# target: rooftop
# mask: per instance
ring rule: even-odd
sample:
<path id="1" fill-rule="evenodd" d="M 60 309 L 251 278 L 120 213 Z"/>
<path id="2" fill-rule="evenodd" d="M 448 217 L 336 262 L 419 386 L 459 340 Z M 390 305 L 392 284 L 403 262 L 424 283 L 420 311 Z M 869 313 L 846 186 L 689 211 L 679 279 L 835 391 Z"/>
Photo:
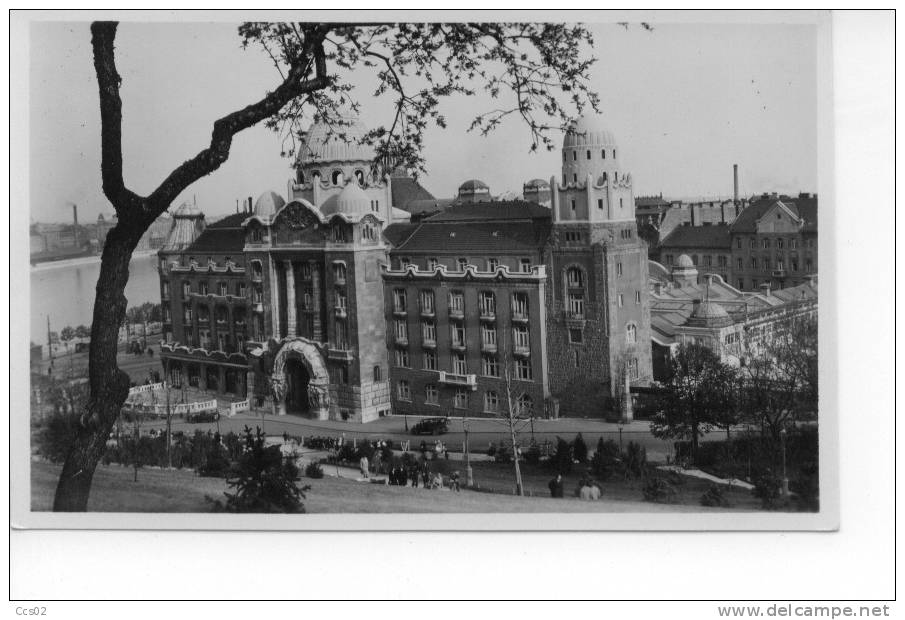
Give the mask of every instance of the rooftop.
<path id="1" fill-rule="evenodd" d="M 665 238 L 660 243 L 660 247 L 677 248 L 683 249 L 687 248 L 731 249 L 730 226 L 725 224 L 717 224 L 706 226 L 678 226 Z"/>

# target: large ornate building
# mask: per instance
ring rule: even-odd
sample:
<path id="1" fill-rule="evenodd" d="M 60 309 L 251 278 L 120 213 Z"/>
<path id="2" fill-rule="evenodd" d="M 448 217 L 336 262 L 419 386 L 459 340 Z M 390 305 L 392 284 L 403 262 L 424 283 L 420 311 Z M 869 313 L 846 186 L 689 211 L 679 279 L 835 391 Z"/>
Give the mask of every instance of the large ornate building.
<path id="1" fill-rule="evenodd" d="M 372 168 L 373 152 L 356 141 L 366 131 L 355 121 L 339 137 L 315 124 L 300 151 L 297 177 L 289 182 L 287 199 L 267 191 L 248 209 L 205 227 L 203 215 L 188 204 L 174 213 L 174 227 L 160 255 L 161 293 L 165 308 L 163 362 L 171 380 L 240 396 L 280 413 L 365 422 L 392 411 L 411 414 L 492 415 L 505 409 L 507 391 L 520 409 L 567 415 L 606 415 L 629 383 L 644 384 L 652 378 L 649 278 L 646 244 L 638 239 L 631 176 L 623 169 L 614 137 L 593 119 L 583 119 L 564 137 L 561 179 L 530 183 L 544 194 L 528 200 L 491 200 L 487 185 L 474 179 L 462 185 L 456 202 L 416 223 L 392 204 L 394 178 Z"/>

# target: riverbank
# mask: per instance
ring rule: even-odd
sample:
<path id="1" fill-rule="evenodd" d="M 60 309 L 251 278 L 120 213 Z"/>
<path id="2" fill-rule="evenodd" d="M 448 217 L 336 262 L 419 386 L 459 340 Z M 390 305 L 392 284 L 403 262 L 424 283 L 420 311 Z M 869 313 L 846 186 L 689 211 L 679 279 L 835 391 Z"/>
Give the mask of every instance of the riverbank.
<path id="1" fill-rule="evenodd" d="M 93 254 L 86 256 L 80 256 L 75 258 L 59 259 L 60 260 L 51 259 L 31 264 L 31 271 L 43 271 L 62 268 L 100 263 L 101 259 L 101 254 Z M 135 251 L 132 259 L 156 256 L 158 249 L 149 250 Z"/>

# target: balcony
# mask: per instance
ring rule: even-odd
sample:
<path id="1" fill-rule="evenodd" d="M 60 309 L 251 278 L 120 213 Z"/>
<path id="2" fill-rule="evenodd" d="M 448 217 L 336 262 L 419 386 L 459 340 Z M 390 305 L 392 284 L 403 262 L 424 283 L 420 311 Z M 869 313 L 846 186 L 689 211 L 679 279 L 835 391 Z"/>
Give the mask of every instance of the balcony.
<path id="1" fill-rule="evenodd" d="M 456 319 L 464 319 L 464 309 L 461 307 L 455 307 L 451 306 L 449 309 L 449 317 Z"/>
<path id="2" fill-rule="evenodd" d="M 263 313 L 264 309 L 262 303 L 260 302 L 254 302 L 252 306 L 252 312 Z"/>
<path id="3" fill-rule="evenodd" d="M 772 271 L 772 276 L 778 278 L 783 278 L 787 276 L 787 271 L 784 269 L 776 269 Z"/>
<path id="4" fill-rule="evenodd" d="M 494 308 L 481 307 L 480 310 L 480 320 L 485 321 L 493 321 L 496 319 L 495 312 Z"/>
<path id="5" fill-rule="evenodd" d="M 487 353 L 497 353 L 497 344 L 488 342 L 482 342 L 481 347 L 481 351 Z"/>
<path id="6" fill-rule="evenodd" d="M 437 344 L 435 338 L 422 338 L 422 347 L 426 349 L 436 349 Z"/>
<path id="7" fill-rule="evenodd" d="M 466 345 L 465 341 L 455 340 L 451 342 L 450 346 L 453 351 L 464 352 L 466 349 Z"/>
<path id="8" fill-rule="evenodd" d="M 407 336 L 404 336 L 396 335 L 394 340 L 395 344 L 399 346 L 406 347 L 408 346 L 408 341 Z"/>
<path id="9" fill-rule="evenodd" d="M 433 307 L 426 308 L 422 307 L 420 311 L 420 316 L 427 318 L 431 318 L 435 317 L 435 311 Z"/>
<path id="10" fill-rule="evenodd" d="M 352 362 L 354 358 L 354 354 L 353 352 L 347 343 L 341 343 L 337 345 L 332 345 L 328 347 L 328 360 L 337 362 L 348 363 Z"/>
<path id="11" fill-rule="evenodd" d="M 347 310 L 345 306 L 336 306 L 334 309 L 335 316 L 342 319 L 347 318 Z M 307 306 L 302 308 L 304 312 L 311 312 L 312 310 Z"/>
<path id="12" fill-rule="evenodd" d="M 393 314 L 395 317 L 404 318 L 407 316 L 407 312 L 405 308 L 406 307 L 402 307 L 396 306 L 395 308 L 394 306 Z"/>
<path id="13" fill-rule="evenodd" d="M 517 343 L 514 346 L 513 351 L 514 355 L 521 357 L 530 357 L 530 345 L 526 343 L 521 344 Z"/>
<path id="14" fill-rule="evenodd" d="M 460 374 L 450 373 L 443 371 L 439 371 L 439 383 L 461 387 L 466 387 L 473 391 L 477 389 L 476 374 Z"/>

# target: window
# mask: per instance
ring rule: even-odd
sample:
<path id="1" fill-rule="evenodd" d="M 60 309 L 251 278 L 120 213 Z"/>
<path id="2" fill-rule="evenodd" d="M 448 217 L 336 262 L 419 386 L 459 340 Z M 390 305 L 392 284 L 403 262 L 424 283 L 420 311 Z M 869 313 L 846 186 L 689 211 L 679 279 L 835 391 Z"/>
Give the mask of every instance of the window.
<path id="1" fill-rule="evenodd" d="M 749 249 L 756 249 L 756 239 L 754 238 L 750 238 L 749 241 Z"/>
<path id="2" fill-rule="evenodd" d="M 457 388 L 455 392 L 454 401 L 454 407 L 458 409 L 463 409 L 467 408 L 468 404 L 468 395 L 467 391 L 463 388 Z"/>
<path id="3" fill-rule="evenodd" d="M 776 264 L 776 269 L 781 271 L 784 270 L 784 261 L 781 259 L 777 259 Z"/>
<path id="4" fill-rule="evenodd" d="M 797 272 L 798 270 L 798 260 L 794 257 L 791 261 L 791 268 L 793 272 Z"/>
<path id="5" fill-rule="evenodd" d="M 671 266 L 674 262 L 674 258 L 672 254 L 667 254 L 665 258 L 666 264 L 667 266 Z"/>
<path id="6" fill-rule="evenodd" d="M 497 342 L 497 333 L 495 327 L 491 324 L 484 323 L 481 327 L 482 341 L 482 345 L 496 346 Z"/>
<path id="7" fill-rule="evenodd" d="M 573 161 L 577 161 L 577 151 L 573 151 L 572 153 L 573 157 Z"/>
<path id="8" fill-rule="evenodd" d="M 420 299 L 421 309 L 422 313 L 427 314 L 434 314 L 434 295 L 433 291 L 427 290 L 423 290 L 420 294 Z"/>
<path id="9" fill-rule="evenodd" d="M 479 299 L 480 309 L 480 315 L 487 317 L 491 317 L 495 316 L 495 296 L 493 292 L 487 291 L 482 291 Z"/>
<path id="10" fill-rule="evenodd" d="M 586 159 L 589 160 L 591 159 L 591 152 L 592 151 L 588 150 L 586 152 Z"/>
<path id="11" fill-rule="evenodd" d="M 399 312 L 403 313 L 406 312 L 407 305 L 406 302 L 406 289 L 394 289 L 394 312 Z"/>
<path id="12" fill-rule="evenodd" d="M 583 277 L 583 273 L 580 268 L 574 267 L 570 267 L 567 271 L 567 283 L 570 288 L 581 288 L 584 286 Z"/>
<path id="13" fill-rule="evenodd" d="M 423 369 L 426 370 L 436 371 L 438 369 L 437 354 L 433 351 L 426 351 L 423 355 Z"/>
<path id="14" fill-rule="evenodd" d="M 238 282 L 236 286 L 236 293 L 237 297 L 245 298 L 247 294 L 247 290 L 246 283 L 242 282 Z"/>
<path id="15" fill-rule="evenodd" d="M 450 292 L 449 303 L 450 310 L 455 312 L 460 313 L 464 312 L 464 296 L 462 292 Z"/>
<path id="16" fill-rule="evenodd" d="M 641 303 L 641 291 L 639 290 L 635 292 L 635 301 L 636 305 L 640 305 Z"/>
<path id="17" fill-rule="evenodd" d="M 396 349 L 394 352 L 394 359 L 396 367 L 409 368 L 409 355 L 407 350 L 401 349 Z"/>
<path id="18" fill-rule="evenodd" d="M 520 258 L 520 271 L 523 273 L 530 273 L 531 269 L 531 262 L 530 258 Z"/>
<path id="19" fill-rule="evenodd" d="M 712 256 L 708 255 L 707 255 L 703 257 L 705 267 L 711 267 L 712 265 Z"/>
<path id="20" fill-rule="evenodd" d="M 783 249 L 784 247 L 784 240 L 780 238 L 776 240 L 776 247 L 779 249 Z"/>
<path id="21" fill-rule="evenodd" d="M 616 156 L 616 151 L 615 147 L 612 151 L 612 156 L 615 160 Z"/>
<path id="22" fill-rule="evenodd" d="M 608 177 L 607 172 L 603 172 L 602 179 L 604 183 L 606 183 L 608 179 Z"/>
<path id="23" fill-rule="evenodd" d="M 570 343 L 577 344 L 581 344 L 583 341 L 583 333 L 581 329 L 573 328 L 569 330 L 569 339 Z"/>
<path id="24" fill-rule="evenodd" d="M 209 291 L 209 286 L 207 282 L 206 281 L 202 281 L 200 282 L 199 283 L 199 293 L 202 295 L 207 295 Z"/>
<path id="25" fill-rule="evenodd" d="M 435 270 L 438 268 L 439 262 L 437 258 L 435 257 L 431 257 L 429 258 L 428 259 L 428 269 L 431 270 Z"/>
<path id="26" fill-rule="evenodd" d="M 762 238 L 762 248 L 765 249 L 769 248 L 770 246 L 770 241 L 768 238 L 764 238 L 763 240 Z"/>
<path id="27" fill-rule="evenodd" d="M 738 238 L 736 238 L 736 249 L 741 249 L 742 247 L 742 241 L 740 237 Z"/>
<path id="28" fill-rule="evenodd" d="M 499 399 L 497 393 L 494 391 L 488 391 L 484 393 L 484 411 L 490 413 L 494 413 L 498 411 L 499 407 Z"/>
<path id="29" fill-rule="evenodd" d="M 409 382 L 405 380 L 402 380 L 397 383 L 397 395 L 400 400 L 407 401 L 411 401 L 411 394 Z"/>
<path id="30" fill-rule="evenodd" d="M 338 318 L 334 322 L 335 342 L 338 349 L 346 350 L 349 348 L 347 334 L 347 328 L 344 320 Z"/>
<path id="31" fill-rule="evenodd" d="M 744 289 L 744 280 L 740 278 L 737 281 L 737 288 L 740 290 Z"/>
<path id="32" fill-rule="evenodd" d="M 346 240 L 344 227 L 338 223 L 332 227 L 332 240 L 335 242 L 344 243 Z"/>
<path id="33" fill-rule="evenodd" d="M 228 312 L 226 308 L 222 306 L 218 306 L 216 310 L 216 322 L 219 324 L 226 324 L 228 321 Z"/>
<path id="34" fill-rule="evenodd" d="M 693 265 L 697 266 L 699 263 L 697 254 L 692 254 L 691 257 L 693 264 Z"/>
<path id="35" fill-rule="evenodd" d="M 807 258 L 805 262 L 805 269 L 806 273 L 811 273 L 813 269 L 813 265 L 812 260 L 813 259 Z"/>
<path id="36" fill-rule="evenodd" d="M 334 170 L 331 175 L 331 178 L 333 185 L 340 185 L 340 183 L 343 179 L 343 175 L 341 171 L 337 170 Z"/>
<path id="37" fill-rule="evenodd" d="M 453 356 L 453 373 L 456 374 L 463 375 L 467 374 L 467 368 L 466 359 L 464 354 L 459 353 Z"/>
<path id="38" fill-rule="evenodd" d="M 571 198 L 570 203 L 571 211 L 574 212 L 576 211 L 576 200 Z M 575 179 L 577 182 L 577 176 L 578 175 L 573 175 L 576 177 Z"/>
<path id="39" fill-rule="evenodd" d="M 790 242 L 790 248 L 793 249 L 798 249 L 798 246 L 799 244 L 797 239 L 791 239 Z"/>
<path id="40" fill-rule="evenodd" d="M 718 266 L 722 268 L 724 268 L 728 266 L 728 257 L 723 255 L 719 255 L 721 256 L 718 256 Z"/>
<path id="41" fill-rule="evenodd" d="M 380 366 L 376 364 L 373 368 L 373 380 L 374 382 L 378 382 L 382 380 L 382 371 Z"/>
<path id="42" fill-rule="evenodd" d="M 530 335 L 527 326 L 515 326 L 513 329 L 514 345 L 516 349 L 528 349 L 530 346 Z"/>
<path id="43" fill-rule="evenodd" d="M 512 312 L 514 317 L 519 318 L 526 318 L 528 315 L 528 302 L 527 295 L 522 293 L 514 293 L 512 300 Z"/>
<path id="44" fill-rule="evenodd" d="M 639 369 L 638 362 L 637 358 L 629 358 L 627 365 L 627 371 L 630 379 L 635 380 L 639 378 Z"/>
<path id="45" fill-rule="evenodd" d="M 335 263 L 333 266 L 333 272 L 335 283 L 340 284 L 344 284 L 346 279 L 347 272 L 346 267 L 343 263 Z"/>
<path id="46" fill-rule="evenodd" d="M 584 318 L 584 297 L 583 293 L 577 292 L 568 292 L 568 309 L 569 315 L 573 318 Z"/>
<path id="47" fill-rule="evenodd" d="M 451 324 L 451 340 L 452 346 L 464 347 L 466 343 L 465 328 L 464 324 L 456 322 Z"/>
<path id="48" fill-rule="evenodd" d="M 606 159 L 606 150 L 604 149 L 602 149 L 601 152 L 602 159 Z"/>
<path id="49" fill-rule="evenodd" d="M 623 270 L 622 263 L 617 261 L 616 265 L 616 269 L 617 277 L 619 277 L 623 275 Z"/>
<path id="50" fill-rule="evenodd" d="M 221 296 L 226 296 L 228 291 L 227 284 L 226 282 L 219 282 L 218 285 L 218 295 Z"/>
<path id="51" fill-rule="evenodd" d="M 624 298 L 622 293 L 617 294 L 617 306 L 621 308 L 622 307 L 623 307 L 624 302 Z"/>
<path id="52" fill-rule="evenodd" d="M 490 377 L 499 377 L 499 366 L 497 358 L 491 355 L 484 355 L 481 359 L 482 364 L 481 369 L 482 375 Z"/>
<path id="53" fill-rule="evenodd" d="M 620 197 L 619 200 L 619 208 L 622 209 L 623 207 L 623 198 Z"/>
<path id="54" fill-rule="evenodd" d="M 431 404 L 435 405 L 439 404 L 438 390 L 436 384 L 427 384 L 425 387 L 425 400 L 426 404 Z"/>
<path id="55" fill-rule="evenodd" d="M 399 319 L 394 320 L 394 331 L 397 341 L 407 341 L 407 324 L 405 320 Z"/>
<path id="56" fill-rule="evenodd" d="M 426 343 L 436 342 L 436 324 L 432 321 L 422 321 L 421 328 L 422 326 L 422 341 Z"/>
<path id="57" fill-rule="evenodd" d="M 532 378 L 530 359 L 522 358 L 516 359 L 516 379 L 530 381 Z"/>
<path id="58" fill-rule="evenodd" d="M 738 269 L 740 270 L 743 269 L 743 259 L 741 258 L 737 258 L 736 262 L 737 268 Z"/>
<path id="59" fill-rule="evenodd" d="M 534 409 L 533 400 L 528 394 L 521 394 L 516 401 L 516 415 L 522 418 L 531 418 L 534 414 Z"/>
<path id="60" fill-rule="evenodd" d="M 464 271 L 468 264 L 468 259 L 464 257 L 462 257 L 457 259 L 457 267 L 458 271 Z"/>
<path id="61" fill-rule="evenodd" d="M 342 310 L 346 310 L 347 306 L 347 298 L 345 294 L 341 293 L 337 293 L 335 300 L 335 305 L 336 309 Z M 311 294 L 306 291 L 304 295 L 304 299 L 305 309 L 310 308 L 311 304 Z"/>
<path id="62" fill-rule="evenodd" d="M 637 327 L 633 324 L 629 324 L 626 328 L 626 340 L 629 344 L 633 344 L 637 342 Z"/>
<path id="63" fill-rule="evenodd" d="M 494 272 L 498 269 L 499 265 L 499 260 L 495 258 L 488 258 L 487 261 L 487 271 Z"/>
<path id="64" fill-rule="evenodd" d="M 751 269 L 757 269 L 758 265 L 758 261 L 756 257 L 752 257 L 751 260 Z"/>
<path id="65" fill-rule="evenodd" d="M 604 207 L 603 203 L 603 199 L 597 199 L 597 206 L 599 210 L 602 210 Z M 604 175 L 604 181 L 606 180 L 605 176 L 605 172 Z"/>
<path id="66" fill-rule="evenodd" d="M 769 257 L 764 257 L 763 260 L 763 270 L 765 271 L 769 271 L 770 267 L 770 262 L 771 262 Z"/>
<path id="67" fill-rule="evenodd" d="M 253 303 L 258 304 L 263 303 L 263 290 L 262 285 L 256 284 L 253 289 L 252 295 L 252 299 Z"/>
<path id="68" fill-rule="evenodd" d="M 752 289 L 757 289 L 758 287 L 758 280 L 756 279 L 752 279 Z"/>
<path id="69" fill-rule="evenodd" d="M 186 281 L 185 280 L 182 284 L 182 294 L 183 298 L 187 298 L 190 295 L 191 291 L 191 286 L 190 282 Z"/>

